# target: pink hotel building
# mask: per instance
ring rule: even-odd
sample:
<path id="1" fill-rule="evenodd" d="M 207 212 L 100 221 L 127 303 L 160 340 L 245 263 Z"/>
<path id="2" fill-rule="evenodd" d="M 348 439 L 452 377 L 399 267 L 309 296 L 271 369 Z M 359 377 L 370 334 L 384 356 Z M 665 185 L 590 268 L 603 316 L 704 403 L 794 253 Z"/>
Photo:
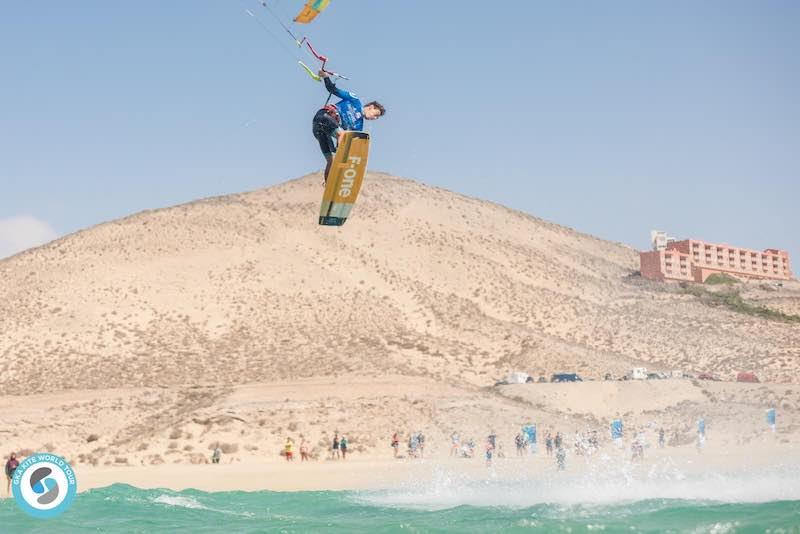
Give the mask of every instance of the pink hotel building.
<path id="1" fill-rule="evenodd" d="M 789 280 L 793 278 L 790 268 L 788 252 L 776 249 L 768 249 L 763 252 L 689 239 L 681 241 L 669 241 L 664 248 L 640 253 L 641 271 L 642 277 L 655 280 L 674 280 L 704 282 L 713 273 L 724 273 L 732 276 L 758 279 Z"/>

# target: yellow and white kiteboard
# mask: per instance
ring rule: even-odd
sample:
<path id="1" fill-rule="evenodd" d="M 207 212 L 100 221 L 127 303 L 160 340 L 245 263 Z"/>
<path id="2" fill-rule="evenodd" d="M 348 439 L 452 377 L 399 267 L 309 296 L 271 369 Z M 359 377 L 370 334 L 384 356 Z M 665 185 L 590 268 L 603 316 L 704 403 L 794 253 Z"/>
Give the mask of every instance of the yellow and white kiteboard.
<path id="1" fill-rule="evenodd" d="M 332 163 L 324 192 L 320 211 L 319 225 L 340 226 L 344 224 L 347 219 L 359 193 L 366 170 L 369 150 L 369 142 L 370 138 L 368 133 L 357 131 L 346 131 L 337 149 Z"/>

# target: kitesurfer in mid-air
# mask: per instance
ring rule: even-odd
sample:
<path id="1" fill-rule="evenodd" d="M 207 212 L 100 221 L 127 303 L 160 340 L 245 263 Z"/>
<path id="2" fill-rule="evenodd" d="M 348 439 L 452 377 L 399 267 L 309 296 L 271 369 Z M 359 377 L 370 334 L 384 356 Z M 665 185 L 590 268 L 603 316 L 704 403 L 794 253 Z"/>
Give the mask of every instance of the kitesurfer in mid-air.
<path id="1" fill-rule="evenodd" d="M 324 177 L 326 181 L 336 149 L 345 131 L 350 130 L 359 131 L 363 130 L 363 119 L 372 120 L 377 119 L 385 114 L 385 107 L 375 100 L 363 105 L 359 98 L 353 93 L 340 89 L 331 81 L 329 73 L 323 70 L 318 73 L 323 80 L 329 93 L 341 99 L 339 102 L 325 106 L 314 115 L 312 130 L 314 137 L 318 140 L 322 153 L 326 160 L 326 165 Z"/>

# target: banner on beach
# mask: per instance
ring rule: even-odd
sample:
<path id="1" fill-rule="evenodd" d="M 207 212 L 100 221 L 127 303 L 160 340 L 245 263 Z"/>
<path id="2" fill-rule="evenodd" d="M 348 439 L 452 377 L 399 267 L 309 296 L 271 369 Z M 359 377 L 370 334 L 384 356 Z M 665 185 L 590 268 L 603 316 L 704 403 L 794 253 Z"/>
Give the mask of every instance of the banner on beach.
<path id="1" fill-rule="evenodd" d="M 537 432 L 535 424 L 530 424 L 523 427 L 522 430 L 523 433 L 526 437 L 527 442 L 530 444 L 536 444 L 537 440 Z"/>
<path id="2" fill-rule="evenodd" d="M 766 415 L 767 424 L 770 426 L 774 428 L 776 425 L 776 409 L 772 408 L 772 409 L 767 410 Z"/>
<path id="3" fill-rule="evenodd" d="M 611 438 L 615 440 L 617 439 L 621 439 L 623 435 L 623 424 L 621 419 L 617 419 L 612 421 L 611 426 Z"/>

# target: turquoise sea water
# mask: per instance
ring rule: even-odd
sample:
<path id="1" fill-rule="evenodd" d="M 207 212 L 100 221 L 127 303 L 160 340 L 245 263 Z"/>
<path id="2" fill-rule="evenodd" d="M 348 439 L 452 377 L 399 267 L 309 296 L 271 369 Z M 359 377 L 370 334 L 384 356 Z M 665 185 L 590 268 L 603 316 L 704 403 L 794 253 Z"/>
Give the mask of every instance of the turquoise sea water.
<path id="1" fill-rule="evenodd" d="M 629 502 L 582 504 L 537 504 L 526 506 L 426 503 L 424 495 L 415 503 L 410 495 L 387 491 L 355 492 L 232 492 L 207 493 L 198 491 L 140 490 L 123 484 L 79 494 L 71 508 L 61 517 L 47 521 L 27 518 L 10 498 L 0 501 L 0 532 L 101 532 L 105 533 L 200 532 L 256 533 L 261 532 L 449 532 L 701 532 L 724 533 L 755 532 L 800 533 L 800 500 L 743 503 L 672 499 L 649 499 Z"/>

